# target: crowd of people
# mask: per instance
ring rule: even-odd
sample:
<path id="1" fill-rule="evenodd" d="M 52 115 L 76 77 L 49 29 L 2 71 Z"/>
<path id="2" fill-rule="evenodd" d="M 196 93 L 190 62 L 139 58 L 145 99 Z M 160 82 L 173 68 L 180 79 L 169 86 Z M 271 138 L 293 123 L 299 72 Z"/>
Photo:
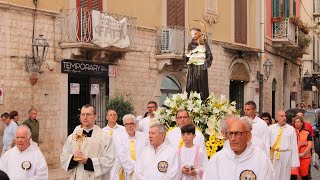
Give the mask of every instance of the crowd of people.
<path id="1" fill-rule="evenodd" d="M 273 123 L 269 113 L 262 113 L 261 118 L 256 115 L 256 104 L 252 101 L 246 102 L 244 110 L 246 115 L 242 117 L 229 115 L 221 121 L 222 134 L 226 140 L 222 149 L 209 160 L 207 155 L 204 135 L 192 124 L 188 112 L 184 109 L 179 109 L 175 118 L 177 126 L 168 132 L 163 125 L 155 121 L 153 112 L 157 110 L 157 102 L 151 101 L 147 104 L 148 116 L 138 121 L 133 114 L 128 114 L 123 117 L 123 126 L 117 123 L 118 116 L 116 110 L 110 108 L 106 112 L 107 125 L 102 129 L 95 124 L 97 113 L 94 105 L 86 104 L 81 108 L 80 119 L 81 124 L 75 128 L 73 133 L 69 135 L 63 147 L 60 157 L 61 166 L 69 174 L 71 179 L 101 179 L 119 180 L 128 179 L 145 180 L 149 179 L 158 180 L 182 180 L 241 179 L 292 180 L 300 178 L 304 180 L 310 178 L 310 172 L 311 154 L 313 146 L 312 126 L 303 120 L 303 111 L 299 112 L 292 120 L 292 124 L 287 124 L 285 111 L 279 110 L 276 115 L 276 122 Z M 18 125 L 12 113 L 4 113 L 0 116 L 6 125 L 3 138 L 3 149 L 0 161 L 0 178 L 3 172 L 7 174 L 10 179 L 48 179 L 48 169 L 45 159 L 38 146 L 39 126 L 36 109 L 32 108 L 29 111 L 29 119 Z"/>

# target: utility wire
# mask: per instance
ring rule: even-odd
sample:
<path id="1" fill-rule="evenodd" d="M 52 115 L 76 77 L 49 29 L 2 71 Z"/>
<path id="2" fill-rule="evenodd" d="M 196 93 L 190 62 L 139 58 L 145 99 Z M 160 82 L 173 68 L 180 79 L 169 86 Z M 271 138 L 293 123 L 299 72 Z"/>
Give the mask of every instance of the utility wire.
<path id="1" fill-rule="evenodd" d="M 307 15 L 313 20 L 313 19 L 306 10 L 304 5 L 302 1 L 303 0 L 300 0 L 302 6 Z"/>

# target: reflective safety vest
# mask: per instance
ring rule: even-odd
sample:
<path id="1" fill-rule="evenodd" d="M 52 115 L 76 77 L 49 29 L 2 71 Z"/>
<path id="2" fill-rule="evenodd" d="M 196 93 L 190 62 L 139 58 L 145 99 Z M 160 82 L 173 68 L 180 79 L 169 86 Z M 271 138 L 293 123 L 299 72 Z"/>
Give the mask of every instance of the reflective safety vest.
<path id="1" fill-rule="evenodd" d="M 298 140 L 298 149 L 299 153 L 300 153 L 304 152 L 308 145 L 308 141 L 307 139 L 310 132 L 306 130 L 302 130 L 299 132 L 300 131 L 296 131 Z M 309 150 L 309 152 L 304 156 L 299 158 L 311 158 L 311 150 Z"/>

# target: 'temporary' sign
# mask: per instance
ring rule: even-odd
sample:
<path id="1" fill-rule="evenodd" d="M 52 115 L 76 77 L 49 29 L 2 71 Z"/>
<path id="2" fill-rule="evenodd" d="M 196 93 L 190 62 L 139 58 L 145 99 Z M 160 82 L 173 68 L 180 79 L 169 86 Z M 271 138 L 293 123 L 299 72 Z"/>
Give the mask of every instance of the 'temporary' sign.
<path id="1" fill-rule="evenodd" d="M 67 60 L 62 60 L 61 63 L 61 71 L 62 73 L 77 74 L 101 75 L 105 75 L 108 76 L 108 65 L 106 64 L 102 64 L 90 62 L 83 61 Z"/>

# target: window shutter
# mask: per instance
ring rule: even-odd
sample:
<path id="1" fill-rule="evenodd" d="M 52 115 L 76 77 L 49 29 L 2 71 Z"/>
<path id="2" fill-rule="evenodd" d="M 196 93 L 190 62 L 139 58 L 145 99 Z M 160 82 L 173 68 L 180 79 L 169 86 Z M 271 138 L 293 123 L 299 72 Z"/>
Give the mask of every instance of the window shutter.
<path id="1" fill-rule="evenodd" d="M 177 8 L 176 6 L 177 10 L 176 19 L 176 24 L 177 26 L 181 26 L 184 27 L 185 25 L 185 9 L 184 0 L 177 0 Z"/>
<path id="2" fill-rule="evenodd" d="M 293 16 L 296 16 L 296 0 L 293 0 Z"/>
<path id="3" fill-rule="evenodd" d="M 280 16 L 280 0 L 273 0 L 272 2 L 273 16 L 273 17 L 277 17 Z"/>
<path id="4" fill-rule="evenodd" d="M 290 15 L 290 0 L 284 0 L 284 10 L 285 12 L 284 13 L 285 17 L 289 17 Z"/>
<path id="5" fill-rule="evenodd" d="M 247 44 L 247 0 L 236 0 L 234 1 L 235 5 L 235 42 L 238 43 Z"/>
<path id="6" fill-rule="evenodd" d="M 102 11 L 102 1 L 100 0 L 91 0 L 92 2 L 92 10 Z"/>
<path id="7" fill-rule="evenodd" d="M 184 0 L 167 0 L 167 26 L 183 26 L 184 28 L 185 22 L 184 24 L 185 18 L 184 13 L 186 12 L 184 11 L 185 7 Z"/>

